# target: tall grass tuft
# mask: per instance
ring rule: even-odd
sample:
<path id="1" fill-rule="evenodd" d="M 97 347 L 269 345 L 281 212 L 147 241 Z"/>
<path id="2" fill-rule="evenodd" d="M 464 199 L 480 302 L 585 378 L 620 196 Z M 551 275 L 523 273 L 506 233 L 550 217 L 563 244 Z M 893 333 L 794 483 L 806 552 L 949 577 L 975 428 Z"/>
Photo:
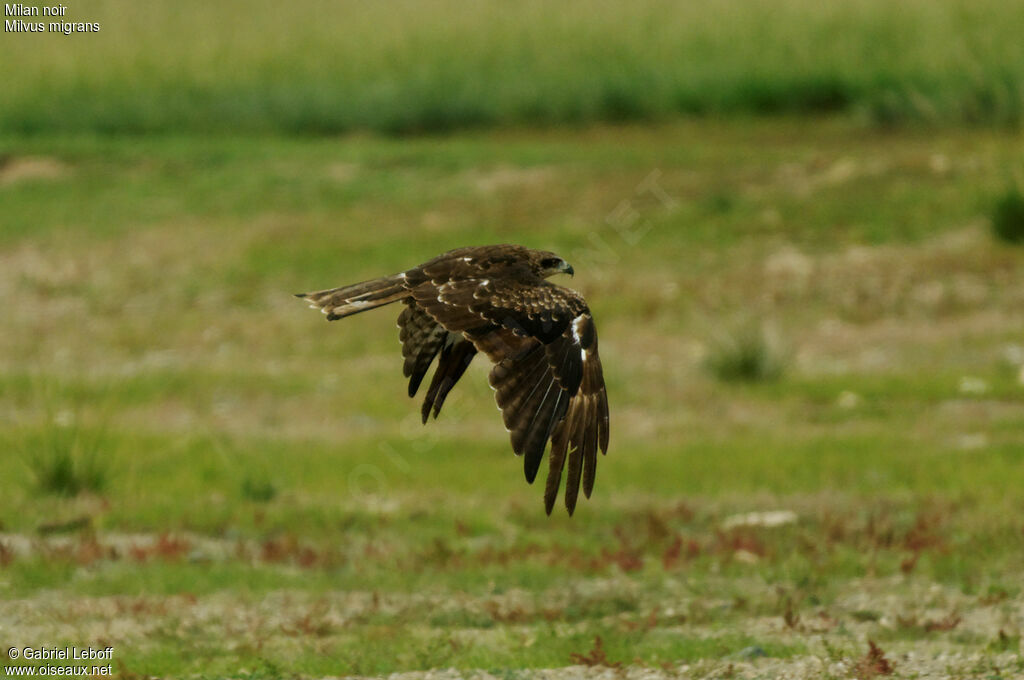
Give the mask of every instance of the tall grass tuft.
<path id="1" fill-rule="evenodd" d="M 107 489 L 114 466 L 116 439 L 110 431 L 110 402 L 105 393 L 109 386 L 84 388 L 39 375 L 27 377 L 28 393 L 35 410 L 44 414 L 40 420 L 23 428 L 13 441 L 15 451 L 20 449 L 37 491 L 46 494 L 70 497 L 88 493 L 99 494 Z"/>
<path id="2" fill-rule="evenodd" d="M 995 203 L 991 219 L 992 229 L 997 238 L 1008 243 L 1017 244 L 1024 244 L 1024 195 L 1018 188 L 1014 187 L 1005 192 Z"/>
<path id="3" fill-rule="evenodd" d="M 59 413 L 40 429 L 24 440 L 29 466 L 39 491 L 50 494 L 69 497 L 85 493 L 100 493 L 107 488 L 111 472 L 110 441 L 105 427 L 91 429 L 82 426 L 75 415 L 65 411 Z"/>
<path id="4" fill-rule="evenodd" d="M 779 379 L 784 371 L 786 359 L 778 340 L 763 324 L 751 322 L 742 322 L 731 329 L 717 334 L 710 344 L 705 364 L 710 373 L 720 380 L 728 382 L 767 382 Z"/>

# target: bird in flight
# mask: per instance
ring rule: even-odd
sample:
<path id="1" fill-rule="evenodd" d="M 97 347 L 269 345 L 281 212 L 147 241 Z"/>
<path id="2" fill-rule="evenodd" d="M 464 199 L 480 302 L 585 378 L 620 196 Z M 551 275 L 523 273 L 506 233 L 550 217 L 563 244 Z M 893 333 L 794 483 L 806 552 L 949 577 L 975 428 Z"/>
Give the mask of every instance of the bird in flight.
<path id="1" fill-rule="evenodd" d="M 564 500 L 570 516 L 575 509 L 581 480 L 584 493 L 589 499 L 594 485 L 598 447 L 606 454 L 609 435 L 609 412 L 596 331 L 588 305 L 579 293 L 545 280 L 558 273 L 574 274 L 573 268 L 556 254 L 512 244 L 458 248 L 440 255 L 419 266 L 394 275 L 327 290 L 298 294 L 332 321 L 396 302 L 404 306 L 398 318 L 409 396 L 413 398 L 435 357 L 439 358 L 421 410 L 424 424 L 432 411 L 436 419 L 447 395 L 479 351 L 494 364 L 488 376 L 515 454 L 523 456 L 526 481 L 532 485 L 550 439 L 549 469 L 544 496 L 546 513 L 550 514 L 557 498 L 563 469 L 568 461 Z"/>

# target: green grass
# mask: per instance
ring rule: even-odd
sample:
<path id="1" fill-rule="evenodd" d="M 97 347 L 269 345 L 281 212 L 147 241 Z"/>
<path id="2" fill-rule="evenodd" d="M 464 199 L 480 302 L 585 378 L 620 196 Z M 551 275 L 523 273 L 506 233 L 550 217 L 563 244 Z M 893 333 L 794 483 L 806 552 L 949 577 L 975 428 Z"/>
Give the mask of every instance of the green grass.
<path id="1" fill-rule="evenodd" d="M 591 653 L 599 635 L 609 662 L 690 668 L 690 675 L 784 675 L 803 662 L 850 669 L 875 639 L 904 674 L 929 671 L 983 677 L 970 655 L 995 654 L 1004 672 L 1019 670 L 1020 532 L 1024 414 L 1020 308 L 1024 255 L 988 230 L 990 200 L 1016 170 L 1024 150 L 1020 137 L 993 129 L 871 131 L 847 119 L 778 118 L 759 121 L 696 121 L 564 131 L 501 131 L 414 138 L 148 137 L 5 137 L 8 160 L 0 172 L 0 286 L 7 304 L 0 348 L 0 621 L 18 620 L 10 644 L 114 644 L 122 675 L 276 677 L 372 674 L 445 667 L 514 676 L 518 668 L 559 668 Z M 417 402 L 406 399 L 393 311 L 328 324 L 290 294 L 397 271 L 453 246 L 502 240 L 554 249 L 571 261 L 598 323 L 612 410 L 612 447 L 600 463 L 594 495 L 569 519 L 561 508 L 546 518 L 539 487 L 526 485 L 493 405 L 483 366 L 470 369 L 436 422 L 420 425 Z M 706 370 L 716 331 L 737 318 L 763 319 L 786 347 L 786 370 L 771 381 L 723 381 Z M 92 449 L 104 465 L 103 484 L 60 495 L 39 492 L 32 450 L 78 450 L 100 432 Z M 740 514 L 789 509 L 797 518 L 780 526 L 745 525 Z M 739 653 L 752 646 L 767 654 L 751 662 Z M 81 433 L 66 442 L 68 412 Z"/>
<path id="2" fill-rule="evenodd" d="M 0 49 L 0 73 L 6 92 L 0 108 L 0 133 L 284 132 L 321 135 L 353 130 L 411 133 L 489 126 L 561 125 L 662 119 L 680 114 L 851 112 L 881 125 L 917 121 L 1019 125 L 1024 109 L 1024 50 L 1018 37 L 1024 32 L 1024 12 L 1016 2 L 956 0 L 825 4 L 805 0 L 717 2 L 713 7 L 655 0 L 624 4 L 573 1 L 555 6 L 534 0 L 511 7 L 493 0 L 466 6 L 446 0 L 393 4 L 293 2 L 282 12 L 269 2 L 159 2 L 140 6 L 121 0 L 105 0 L 69 10 L 68 20 L 99 22 L 100 34 L 9 34 Z"/>

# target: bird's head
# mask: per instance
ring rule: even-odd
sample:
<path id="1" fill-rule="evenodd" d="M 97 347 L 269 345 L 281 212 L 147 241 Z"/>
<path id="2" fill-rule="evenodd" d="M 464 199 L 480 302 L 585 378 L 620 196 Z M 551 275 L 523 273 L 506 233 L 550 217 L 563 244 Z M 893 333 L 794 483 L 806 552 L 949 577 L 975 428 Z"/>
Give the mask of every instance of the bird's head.
<path id="1" fill-rule="evenodd" d="M 573 277 L 574 273 L 573 267 L 560 257 L 552 252 L 535 250 L 530 252 L 530 259 L 532 268 L 539 277 L 546 278 L 556 274 L 566 273 Z"/>

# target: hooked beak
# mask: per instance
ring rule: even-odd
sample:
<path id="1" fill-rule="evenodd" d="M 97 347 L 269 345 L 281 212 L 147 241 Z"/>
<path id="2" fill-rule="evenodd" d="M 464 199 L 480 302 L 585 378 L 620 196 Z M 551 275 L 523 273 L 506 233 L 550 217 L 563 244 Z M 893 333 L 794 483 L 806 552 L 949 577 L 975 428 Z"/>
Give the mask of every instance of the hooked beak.
<path id="1" fill-rule="evenodd" d="M 560 271 L 569 275 L 572 277 L 574 276 L 574 271 L 573 267 L 563 260 L 559 268 Z"/>

